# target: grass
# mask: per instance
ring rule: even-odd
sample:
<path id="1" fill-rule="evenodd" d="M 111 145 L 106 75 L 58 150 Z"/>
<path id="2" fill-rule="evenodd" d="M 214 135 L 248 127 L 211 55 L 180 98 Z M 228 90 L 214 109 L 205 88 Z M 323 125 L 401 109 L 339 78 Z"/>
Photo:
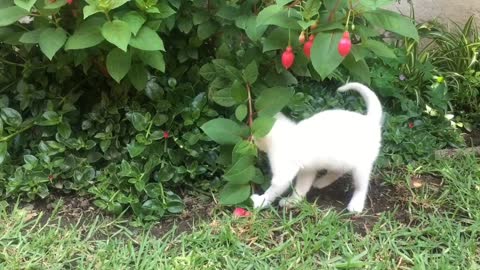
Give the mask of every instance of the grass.
<path id="1" fill-rule="evenodd" d="M 230 212 L 220 210 L 209 220 L 200 221 L 191 232 L 176 233 L 176 228 L 160 237 L 153 236 L 148 229 L 138 230 L 129 229 L 126 221 L 98 217 L 88 222 L 66 225 L 60 216 L 53 215 L 45 221 L 45 217 L 32 215 L 32 211 L 17 206 L 9 210 L 5 204 L 1 207 L 0 240 L 0 269 L 359 269 L 480 269 L 480 168 L 477 158 L 470 156 L 442 160 L 423 167 L 407 169 L 405 173 L 394 175 L 388 180 L 407 193 L 404 201 L 397 201 L 396 209 L 375 215 L 358 217 L 332 209 L 322 209 L 310 203 L 302 203 L 298 210 L 290 211 L 271 209 L 256 213 L 250 217 L 237 219 L 231 217 Z"/>

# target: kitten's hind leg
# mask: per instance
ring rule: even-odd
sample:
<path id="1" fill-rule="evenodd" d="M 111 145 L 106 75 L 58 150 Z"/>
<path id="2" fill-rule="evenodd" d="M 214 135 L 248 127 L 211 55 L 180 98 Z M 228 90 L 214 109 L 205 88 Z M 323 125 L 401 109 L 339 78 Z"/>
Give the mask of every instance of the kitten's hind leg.
<path id="1" fill-rule="evenodd" d="M 344 172 L 340 171 L 338 171 L 328 170 L 326 174 L 315 180 L 314 184 L 313 182 L 313 187 L 318 188 L 316 189 L 321 189 L 327 186 L 328 186 L 334 182 L 344 174 Z"/>
<path id="2" fill-rule="evenodd" d="M 254 194 L 250 197 L 253 202 L 254 208 L 264 208 L 269 206 L 273 201 L 284 193 L 289 187 L 292 182 L 293 178 L 295 177 L 299 170 L 299 168 L 295 166 L 284 166 L 279 170 L 273 172 L 273 177 L 271 182 L 271 186 L 267 189 L 263 195 Z"/>
<path id="3" fill-rule="evenodd" d="M 367 166 L 363 167 L 357 168 L 353 170 L 353 174 L 354 192 L 352 197 L 349 203 L 347 208 L 350 212 L 359 213 L 363 211 L 367 195 L 370 177 L 372 166 Z"/>
<path id="4" fill-rule="evenodd" d="M 295 187 L 290 196 L 286 198 L 280 199 L 279 205 L 283 207 L 289 207 L 295 205 L 305 197 L 308 191 L 309 191 L 316 176 L 316 171 L 303 170 L 298 173 Z"/>

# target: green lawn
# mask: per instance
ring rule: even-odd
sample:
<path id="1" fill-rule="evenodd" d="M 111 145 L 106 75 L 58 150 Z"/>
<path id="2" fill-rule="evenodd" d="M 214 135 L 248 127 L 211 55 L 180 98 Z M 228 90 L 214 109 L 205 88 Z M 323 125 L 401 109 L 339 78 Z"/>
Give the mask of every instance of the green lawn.
<path id="1" fill-rule="evenodd" d="M 355 217 L 334 209 L 319 208 L 313 204 L 305 202 L 296 210 L 271 209 L 256 213 L 252 217 L 237 219 L 231 217 L 231 210 L 216 207 L 212 217 L 196 223 L 193 229 L 179 233 L 174 228 L 160 236 L 151 234 L 148 229 L 136 230 L 128 227 L 126 221 L 97 217 L 84 224 L 64 225 L 61 215 L 52 217 L 46 222 L 43 216 L 32 216 L 31 211 L 17 207 L 9 211 L 4 203 L 0 216 L 0 269 L 333 269 L 340 268 L 399 269 L 480 269 L 480 170 L 479 161 L 471 156 L 436 161 L 429 165 L 417 168 L 408 168 L 402 173 L 382 175 L 397 191 L 404 190 L 404 199 L 395 202 L 395 207 L 377 214 Z"/>

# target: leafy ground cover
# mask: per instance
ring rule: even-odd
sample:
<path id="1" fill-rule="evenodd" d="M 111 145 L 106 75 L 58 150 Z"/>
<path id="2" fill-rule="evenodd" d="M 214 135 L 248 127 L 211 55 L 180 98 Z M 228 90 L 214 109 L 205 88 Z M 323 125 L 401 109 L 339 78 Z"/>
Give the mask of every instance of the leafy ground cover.
<path id="1" fill-rule="evenodd" d="M 369 197 L 369 209 L 364 215 L 352 216 L 342 211 L 349 194 L 349 180 L 344 179 L 324 190 L 312 192 L 308 202 L 303 202 L 297 209 L 287 210 L 274 208 L 260 212 L 253 212 L 250 217 L 240 218 L 232 217 L 230 210 L 219 206 L 213 201 L 196 199 L 186 200 L 188 212 L 162 223 L 154 224 L 144 229 L 134 229 L 124 219 L 98 215 L 96 211 L 81 211 L 84 215 L 76 216 L 71 214 L 82 204 L 66 199 L 60 204 L 52 205 L 52 209 L 45 211 L 18 205 L 12 208 L 2 203 L 0 231 L 0 264 L 3 269 L 296 269 L 347 269 L 356 268 L 379 269 L 478 269 L 480 265 L 480 180 L 479 159 L 469 155 L 439 160 L 428 165 L 406 168 L 401 172 L 381 172 L 375 177 Z"/>

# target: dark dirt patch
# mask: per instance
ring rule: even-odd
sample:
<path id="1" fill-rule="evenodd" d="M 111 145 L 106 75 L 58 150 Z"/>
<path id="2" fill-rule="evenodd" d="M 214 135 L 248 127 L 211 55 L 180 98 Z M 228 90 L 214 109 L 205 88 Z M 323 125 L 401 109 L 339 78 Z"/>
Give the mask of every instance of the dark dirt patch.
<path id="1" fill-rule="evenodd" d="M 480 146 L 480 129 L 476 129 L 478 130 L 473 130 L 473 131 L 467 134 L 464 134 L 463 136 L 466 143 L 468 147 Z"/>

